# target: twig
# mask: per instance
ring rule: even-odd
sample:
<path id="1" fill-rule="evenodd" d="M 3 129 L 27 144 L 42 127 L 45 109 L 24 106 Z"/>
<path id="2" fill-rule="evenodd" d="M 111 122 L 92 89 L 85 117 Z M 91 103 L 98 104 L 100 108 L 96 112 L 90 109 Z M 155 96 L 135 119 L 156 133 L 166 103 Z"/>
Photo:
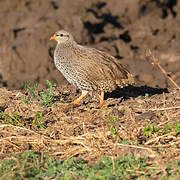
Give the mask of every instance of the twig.
<path id="1" fill-rule="evenodd" d="M 171 78 L 163 67 L 159 64 L 159 60 L 154 56 L 150 49 L 149 49 L 147 53 L 147 55 L 150 59 L 152 61 L 152 65 L 156 65 L 161 71 L 165 76 L 165 77 L 171 81 L 176 88 L 180 90 L 180 88 L 178 84 Z"/>
<path id="2" fill-rule="evenodd" d="M 152 155 L 153 153 L 154 158 L 156 156 L 154 151 L 151 149 L 150 148 L 141 146 L 131 145 L 119 143 L 116 144 L 119 146 L 131 148 L 139 149 L 146 150 L 150 152 L 151 152 Z"/>
<path id="3" fill-rule="evenodd" d="M 165 95 L 163 91 L 163 105 L 165 114 L 168 120 L 169 122 L 170 120 L 170 119 L 167 112 L 165 102 Z"/>
<path id="4" fill-rule="evenodd" d="M 114 176 L 116 173 L 115 165 L 114 158 L 114 157 L 111 157 L 113 169 Z"/>
<path id="5" fill-rule="evenodd" d="M 23 130 L 30 133 L 35 134 L 38 136 L 43 136 L 41 135 L 43 134 L 39 134 L 36 132 L 31 130 L 24 127 L 17 126 L 9 124 L 2 124 L 1 123 L 0 128 L 11 127 L 19 130 Z M 50 138 L 48 137 L 43 135 L 45 138 Z"/>
<path id="6" fill-rule="evenodd" d="M 175 132 L 170 132 L 170 133 L 159 136 L 152 139 L 151 139 L 144 144 L 147 145 L 148 145 L 156 141 L 159 141 L 159 139 L 167 136 L 175 134 L 173 133 Z M 170 136 L 174 138 L 176 137 L 172 136 Z"/>
<path id="7" fill-rule="evenodd" d="M 135 110 L 140 111 L 160 111 L 169 110 L 176 109 L 180 109 L 180 106 L 174 106 L 176 107 L 171 107 L 157 108 L 158 109 L 154 108 L 148 109 L 143 109 L 135 108 Z"/>

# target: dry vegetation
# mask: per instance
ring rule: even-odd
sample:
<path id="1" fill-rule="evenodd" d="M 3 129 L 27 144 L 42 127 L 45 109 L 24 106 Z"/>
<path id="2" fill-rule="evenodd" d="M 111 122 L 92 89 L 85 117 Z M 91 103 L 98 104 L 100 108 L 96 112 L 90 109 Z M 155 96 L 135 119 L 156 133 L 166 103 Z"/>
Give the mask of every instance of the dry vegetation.
<path id="1" fill-rule="evenodd" d="M 108 98 L 103 109 L 98 109 L 98 102 L 94 99 L 86 99 L 84 103 L 79 107 L 74 107 L 69 102 L 78 94 L 70 87 L 63 87 L 55 90 L 54 86 L 49 85 L 47 90 L 43 92 L 44 94 L 43 99 L 40 99 L 42 93 L 28 85 L 28 89 L 21 91 L 10 91 L 6 89 L 0 89 L 0 122 L 0 153 L 1 159 L 15 152 L 23 152 L 29 150 L 33 150 L 37 152 L 47 152 L 52 158 L 64 160 L 73 157 L 77 157 L 86 160 L 91 164 L 103 156 L 108 156 L 114 158 L 118 158 L 130 154 L 136 157 L 146 157 L 152 169 L 159 165 L 152 177 L 156 177 L 160 174 L 164 176 L 168 175 L 167 168 L 167 163 L 177 164 L 180 158 L 180 90 L 173 90 L 168 94 L 166 89 L 160 89 L 144 87 L 126 87 L 117 91 L 107 95 Z M 178 166 L 174 170 L 178 175 Z M 47 102 L 51 102 L 49 107 L 46 106 Z M 117 97 L 120 94 L 123 98 Z"/>

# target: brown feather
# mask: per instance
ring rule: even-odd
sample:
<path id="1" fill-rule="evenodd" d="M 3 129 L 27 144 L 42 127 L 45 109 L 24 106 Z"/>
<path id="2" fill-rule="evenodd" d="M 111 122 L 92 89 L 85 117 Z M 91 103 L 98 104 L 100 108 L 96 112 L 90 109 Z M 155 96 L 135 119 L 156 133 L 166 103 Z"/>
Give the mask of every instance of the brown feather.
<path id="1" fill-rule="evenodd" d="M 128 84 L 132 84 L 134 81 L 132 76 L 124 66 L 114 57 L 106 53 L 99 50 L 78 45 L 78 49 L 74 49 L 74 53 L 76 57 L 72 60 L 78 64 L 79 68 L 83 69 L 84 74 L 89 81 L 93 82 L 94 86 L 96 86 L 98 90 L 99 89 L 103 89 L 106 91 L 110 91 L 114 90 L 117 86 L 123 86 Z"/>
<path id="2" fill-rule="evenodd" d="M 78 87 L 79 89 L 89 91 L 91 90 L 110 91 L 114 90 L 117 86 L 122 86 L 133 83 L 133 78 L 126 68 L 114 57 L 106 53 L 96 49 L 83 46 L 77 44 L 71 34 L 63 30 L 56 33 L 56 37 L 58 42 L 55 52 L 54 56 L 54 60 L 55 64 L 58 69 L 70 83 Z"/>

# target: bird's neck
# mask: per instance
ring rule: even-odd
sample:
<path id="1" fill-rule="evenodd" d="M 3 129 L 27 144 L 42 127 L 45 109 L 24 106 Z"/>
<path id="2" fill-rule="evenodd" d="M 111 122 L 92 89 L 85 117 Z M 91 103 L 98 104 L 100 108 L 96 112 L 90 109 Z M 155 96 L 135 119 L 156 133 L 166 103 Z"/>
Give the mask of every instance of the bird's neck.
<path id="1" fill-rule="evenodd" d="M 75 42 L 76 43 L 72 42 L 74 43 L 70 42 L 72 43 L 58 43 L 56 47 L 54 56 L 57 57 L 62 57 L 58 59 L 60 60 L 58 61 L 63 61 L 69 57 L 69 59 L 72 55 L 77 46 L 77 43 Z M 56 61 L 57 58 L 53 59 Z"/>
<path id="2" fill-rule="evenodd" d="M 73 48 L 77 46 L 77 43 L 74 41 L 71 42 L 61 43 L 58 42 L 57 47 L 60 47 L 61 49 L 65 48 L 63 49 L 69 48 Z"/>

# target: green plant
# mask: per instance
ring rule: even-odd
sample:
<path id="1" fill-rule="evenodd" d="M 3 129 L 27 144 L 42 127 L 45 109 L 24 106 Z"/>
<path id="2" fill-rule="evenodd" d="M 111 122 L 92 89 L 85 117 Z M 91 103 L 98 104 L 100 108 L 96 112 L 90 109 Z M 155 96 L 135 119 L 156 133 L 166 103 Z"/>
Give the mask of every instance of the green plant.
<path id="1" fill-rule="evenodd" d="M 54 93 L 56 86 L 56 84 L 51 82 L 48 80 L 46 80 L 47 90 L 45 91 L 40 92 L 39 95 L 40 100 L 42 105 L 46 107 L 50 107 L 52 104 L 54 100 Z"/>
<path id="2" fill-rule="evenodd" d="M 147 137 L 149 137 L 154 133 L 155 129 L 153 124 L 149 124 L 145 127 L 144 127 L 143 131 L 143 135 Z"/>
<path id="3" fill-rule="evenodd" d="M 36 113 L 33 119 L 32 124 L 34 127 L 42 129 L 44 128 L 44 125 L 42 112 L 36 112 Z"/>
<path id="4" fill-rule="evenodd" d="M 41 162 L 41 158 L 40 154 L 34 152 L 28 151 L 30 152 L 25 152 L 21 154 L 17 154 L 13 155 L 13 157 L 6 159 L 3 160 L 0 165 L 0 173 L 1 179 L 24 179 L 28 178 L 33 179 L 33 178 L 38 179 L 44 179 L 44 177 L 50 177 L 52 178 L 57 176 L 55 175 L 59 172 L 57 167 L 54 162 L 53 163 L 49 156 L 45 155 L 44 154 L 43 158 Z"/>
<path id="5" fill-rule="evenodd" d="M 55 99 L 54 95 L 55 87 L 56 89 L 56 84 L 51 82 L 52 81 L 46 80 L 46 83 L 47 89 L 43 91 L 39 92 L 38 93 L 37 87 L 38 87 L 37 83 L 31 85 L 27 83 L 24 84 L 24 89 L 27 93 L 27 95 L 24 99 L 24 102 L 27 104 L 31 103 L 34 99 L 35 100 L 39 101 L 42 106 L 46 107 L 50 107 Z"/>
<path id="6" fill-rule="evenodd" d="M 6 158 L 0 162 L 0 176 L 2 180 L 21 179 L 83 179 L 91 179 L 89 180 L 98 179 L 160 179 L 178 179 L 180 176 L 180 162 L 168 162 L 165 168 L 165 173 L 164 169 L 160 169 L 160 166 L 154 165 L 150 162 L 144 157 L 137 157 L 131 154 L 129 154 L 117 158 L 103 157 L 101 159 L 90 166 L 86 161 L 82 159 L 72 158 L 67 159 L 64 161 L 51 159 L 47 154 L 42 153 L 42 154 L 30 151 L 17 154 L 13 154 L 8 158 Z"/>
<path id="7" fill-rule="evenodd" d="M 168 122 L 165 126 L 164 130 L 164 134 L 166 134 L 172 131 L 173 130 L 173 126 L 172 123 Z"/>
<path id="8" fill-rule="evenodd" d="M 176 133 L 174 134 L 179 135 L 180 131 L 180 123 L 176 121 L 177 122 L 172 123 L 174 122 L 169 122 L 167 123 L 163 126 L 158 127 L 153 124 L 151 124 L 151 123 L 146 126 L 146 128 L 145 126 L 143 130 L 143 134 L 145 137 L 149 137 L 153 135 L 151 134 L 156 134 L 158 136 L 164 135 L 170 133 Z"/>
<path id="9" fill-rule="evenodd" d="M 27 93 L 33 97 L 34 98 L 37 96 L 36 91 L 36 90 L 38 86 L 38 85 L 39 84 L 35 83 L 31 85 L 29 83 L 25 82 L 24 85 L 23 89 L 27 91 Z"/>
<path id="10" fill-rule="evenodd" d="M 117 117 L 119 116 L 114 115 L 110 115 L 110 114 L 106 116 L 106 120 L 109 127 L 110 134 L 112 135 L 116 135 L 117 133 L 115 125 L 119 118 Z"/>
<path id="11" fill-rule="evenodd" d="M 26 97 L 24 97 L 24 103 L 26 104 L 30 104 L 31 103 L 33 99 L 37 99 L 38 94 L 37 91 L 38 84 L 36 83 L 35 83 L 31 85 L 29 83 L 25 82 L 23 88 L 26 92 L 27 96 L 26 94 Z"/>
<path id="12" fill-rule="evenodd" d="M 0 122 L 2 123 L 9 124 L 17 126 L 24 126 L 25 124 L 25 123 L 21 116 L 16 112 L 14 112 L 10 115 L 6 112 L 0 112 Z"/>
<path id="13" fill-rule="evenodd" d="M 176 122 L 175 127 L 176 136 L 177 135 L 179 135 L 180 133 L 180 123 L 178 122 Z"/>

